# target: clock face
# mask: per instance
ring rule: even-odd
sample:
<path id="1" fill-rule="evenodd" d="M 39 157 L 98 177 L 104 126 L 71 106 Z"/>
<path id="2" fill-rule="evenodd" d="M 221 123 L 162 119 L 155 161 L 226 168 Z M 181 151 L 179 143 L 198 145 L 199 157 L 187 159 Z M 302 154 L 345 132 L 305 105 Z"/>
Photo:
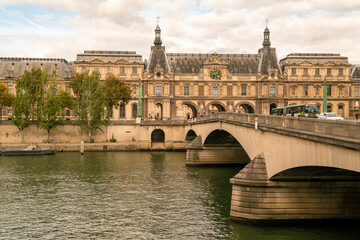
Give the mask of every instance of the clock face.
<path id="1" fill-rule="evenodd" d="M 221 73 L 219 69 L 216 68 L 214 69 L 210 72 L 210 78 L 214 80 L 220 80 L 221 78 Z"/>

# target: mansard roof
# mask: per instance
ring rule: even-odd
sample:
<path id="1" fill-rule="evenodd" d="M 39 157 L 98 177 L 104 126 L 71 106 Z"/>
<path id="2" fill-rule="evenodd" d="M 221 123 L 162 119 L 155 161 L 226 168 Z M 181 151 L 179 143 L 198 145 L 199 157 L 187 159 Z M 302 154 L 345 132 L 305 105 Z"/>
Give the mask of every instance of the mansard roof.
<path id="1" fill-rule="evenodd" d="M 259 66 L 259 70 L 258 72 L 262 74 L 266 74 L 268 73 L 268 69 L 273 68 L 273 69 L 277 69 L 280 74 L 281 72 L 281 70 L 279 65 L 275 48 L 265 47 L 258 50 L 261 55 L 261 61 Z"/>
<path id="2" fill-rule="evenodd" d="M 204 62 L 210 58 L 214 54 L 206 53 L 167 53 L 166 55 L 170 64 L 171 71 L 175 73 L 186 73 L 195 74 L 199 73 L 203 66 Z M 227 63 L 229 72 L 233 74 L 256 74 L 257 72 L 259 63 L 261 58 L 260 54 L 216 54 L 223 60 Z"/>
<path id="3" fill-rule="evenodd" d="M 43 68 L 47 67 L 50 73 L 56 69 L 57 69 L 57 73 L 59 77 L 66 79 L 66 78 L 70 78 L 73 72 L 73 63 L 68 63 L 65 59 L 53 58 L 27 58 L 5 57 L 0 57 L 0 76 L 7 78 L 12 77 L 16 78 L 24 74 L 25 71 L 34 68 Z"/>
<path id="4" fill-rule="evenodd" d="M 78 54 L 75 63 L 87 63 L 91 62 L 96 59 L 96 60 L 100 60 L 104 62 L 105 63 L 112 63 L 116 62 L 120 60 L 124 60 L 128 62 L 142 63 L 142 55 L 136 54 L 136 52 L 134 51 L 114 51 L 94 50 L 85 50 L 84 53 Z"/>
<path id="5" fill-rule="evenodd" d="M 280 64 L 284 66 L 287 65 L 296 65 L 301 63 L 305 61 L 312 63 L 312 64 L 321 65 L 331 62 L 337 65 L 349 65 L 348 60 L 348 58 L 336 53 L 291 53 L 284 58 L 280 60 Z"/>
<path id="6" fill-rule="evenodd" d="M 154 73 L 154 69 L 159 67 L 163 69 L 163 73 L 168 73 L 170 72 L 170 68 L 169 64 L 168 59 L 166 56 L 165 47 L 160 45 L 156 45 L 151 47 L 151 51 L 149 60 L 147 70 L 149 73 Z"/>

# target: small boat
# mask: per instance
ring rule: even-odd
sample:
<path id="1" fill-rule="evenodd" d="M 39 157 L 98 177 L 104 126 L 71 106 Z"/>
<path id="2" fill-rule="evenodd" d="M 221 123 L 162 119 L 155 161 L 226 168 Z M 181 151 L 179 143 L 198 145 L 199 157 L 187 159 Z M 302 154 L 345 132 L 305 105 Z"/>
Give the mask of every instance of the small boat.
<path id="1" fill-rule="evenodd" d="M 2 155 L 5 156 L 10 156 L 35 155 L 48 155 L 55 154 L 55 150 L 47 149 L 48 150 L 38 148 L 36 145 L 31 145 L 26 148 L 22 150 L 18 150 L 12 149 L 14 150 L 8 150 L 2 151 Z"/>

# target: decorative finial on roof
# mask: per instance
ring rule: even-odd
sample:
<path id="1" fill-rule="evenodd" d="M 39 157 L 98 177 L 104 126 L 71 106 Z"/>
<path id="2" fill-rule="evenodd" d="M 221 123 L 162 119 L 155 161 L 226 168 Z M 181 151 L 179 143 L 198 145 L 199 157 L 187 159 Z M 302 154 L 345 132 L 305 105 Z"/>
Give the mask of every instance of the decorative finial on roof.
<path id="1" fill-rule="evenodd" d="M 266 47 L 270 47 L 271 44 L 270 39 L 270 32 L 267 26 L 268 24 L 268 18 L 266 18 L 266 27 L 264 31 L 264 35 L 263 46 Z"/>
<path id="2" fill-rule="evenodd" d="M 159 25 L 159 16 L 157 16 L 157 25 Z"/>
<path id="3" fill-rule="evenodd" d="M 266 18 L 266 29 L 268 26 L 268 18 Z"/>
<path id="4" fill-rule="evenodd" d="M 157 25 L 155 29 L 155 38 L 154 42 L 155 46 L 161 46 L 162 43 L 161 38 L 161 30 L 159 26 L 159 16 L 157 16 Z"/>

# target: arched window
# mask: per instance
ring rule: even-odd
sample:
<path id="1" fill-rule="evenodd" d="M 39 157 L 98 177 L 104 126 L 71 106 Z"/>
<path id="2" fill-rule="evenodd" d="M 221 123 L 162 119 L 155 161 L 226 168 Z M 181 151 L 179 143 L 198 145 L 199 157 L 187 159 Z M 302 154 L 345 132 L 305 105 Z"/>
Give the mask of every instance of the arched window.
<path id="1" fill-rule="evenodd" d="M 120 106 L 120 113 L 119 117 L 121 118 L 125 118 L 125 104 L 122 103 Z"/>
<path id="2" fill-rule="evenodd" d="M 132 118 L 136 118 L 137 114 L 137 104 L 133 104 L 132 107 Z"/>

